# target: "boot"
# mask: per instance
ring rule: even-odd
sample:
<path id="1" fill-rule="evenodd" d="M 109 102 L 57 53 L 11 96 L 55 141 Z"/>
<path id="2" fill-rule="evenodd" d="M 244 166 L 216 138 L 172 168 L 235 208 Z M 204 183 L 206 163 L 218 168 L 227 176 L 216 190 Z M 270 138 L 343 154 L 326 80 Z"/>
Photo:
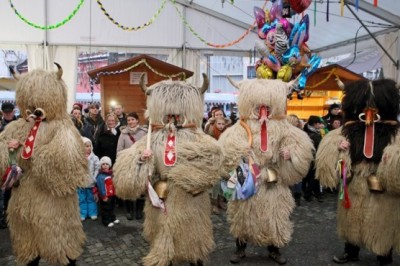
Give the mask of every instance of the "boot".
<path id="1" fill-rule="evenodd" d="M 27 266 L 38 266 L 39 264 L 39 262 L 41 258 L 39 255 L 38 257 L 37 257 L 33 260 L 28 263 Z"/>
<path id="2" fill-rule="evenodd" d="M 294 193 L 294 197 L 296 205 L 297 206 L 301 206 L 301 195 L 303 194 L 299 193 Z"/>
<path id="3" fill-rule="evenodd" d="M 195 263 L 191 262 L 190 265 L 191 266 L 203 266 L 203 264 L 204 266 L 203 261 L 199 260 Z"/>
<path id="4" fill-rule="evenodd" d="M 217 200 L 219 209 L 223 210 L 224 211 L 228 210 L 227 209 L 227 205 L 225 199 L 222 195 L 218 195 L 218 196 Z"/>
<path id="5" fill-rule="evenodd" d="M 218 205 L 218 200 L 216 199 L 211 199 L 212 210 L 212 214 L 219 215 L 220 213 L 220 211 Z"/>
<path id="6" fill-rule="evenodd" d="M 348 242 L 346 242 L 345 245 L 345 249 L 343 254 L 339 256 L 335 256 L 333 257 L 333 261 L 338 264 L 343 264 L 349 262 L 359 261 L 359 253 L 360 249 L 359 247 Z"/>
<path id="7" fill-rule="evenodd" d="M 238 239 L 236 239 L 236 246 L 237 248 L 233 255 L 230 258 L 230 262 L 236 264 L 234 263 L 238 263 L 246 256 L 245 254 L 245 250 L 247 246 L 247 243 Z"/>
<path id="8" fill-rule="evenodd" d="M 136 212 L 135 216 L 136 220 L 141 220 L 143 217 L 143 212 L 145 201 L 143 198 L 140 198 L 136 200 Z"/>
<path id="9" fill-rule="evenodd" d="M 128 220 L 133 220 L 134 214 L 134 210 L 136 205 L 136 201 L 126 200 L 125 201 L 125 205 L 127 213 L 126 217 L 127 217 Z"/>
<path id="10" fill-rule="evenodd" d="M 285 264 L 287 263 L 287 259 L 282 255 L 281 254 L 278 247 L 271 245 L 272 246 L 268 246 L 269 253 L 270 251 L 269 257 L 277 263 L 281 265 Z"/>
<path id="11" fill-rule="evenodd" d="M 378 259 L 379 266 L 384 266 L 391 265 L 393 261 L 392 256 L 392 249 L 391 249 L 388 254 L 383 256 L 379 255 L 377 257 L 377 261 Z"/>

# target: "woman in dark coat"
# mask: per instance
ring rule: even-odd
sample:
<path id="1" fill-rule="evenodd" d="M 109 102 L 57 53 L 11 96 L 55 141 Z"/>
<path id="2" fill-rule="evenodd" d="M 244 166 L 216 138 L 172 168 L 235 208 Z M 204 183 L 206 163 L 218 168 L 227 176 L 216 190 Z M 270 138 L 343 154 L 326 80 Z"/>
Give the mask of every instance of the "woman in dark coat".
<path id="1" fill-rule="evenodd" d="M 100 133 L 96 136 L 95 144 L 94 153 L 100 158 L 104 156 L 108 156 L 112 160 L 112 164 L 115 164 L 117 149 L 118 141 L 120 134 L 120 130 L 116 127 L 118 123 L 118 119 L 115 114 L 111 113 L 106 116 L 106 117 L 104 126 L 100 129 Z"/>

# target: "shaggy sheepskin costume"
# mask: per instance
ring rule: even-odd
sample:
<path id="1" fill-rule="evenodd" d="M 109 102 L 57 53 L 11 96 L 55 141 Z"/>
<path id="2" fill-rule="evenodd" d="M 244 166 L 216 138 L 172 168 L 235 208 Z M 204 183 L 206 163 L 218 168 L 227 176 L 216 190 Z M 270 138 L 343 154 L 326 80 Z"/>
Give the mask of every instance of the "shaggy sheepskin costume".
<path id="1" fill-rule="evenodd" d="M 229 172 L 237 168 L 241 159 L 249 156 L 249 150 L 261 172 L 261 181 L 256 194 L 247 200 L 235 200 L 229 202 L 227 213 L 231 232 L 238 240 L 252 243 L 259 246 L 269 246 L 282 247 L 290 241 L 293 229 L 293 225 L 289 217 L 295 205 L 289 186 L 300 182 L 307 172 L 313 157 L 313 146 L 310 139 L 305 132 L 291 125 L 286 118 L 286 96 L 289 90 L 290 84 L 278 80 L 252 79 L 236 83 L 231 80 L 232 84 L 239 90 L 238 105 L 241 120 L 229 128 L 220 137 L 219 142 L 223 152 L 223 176 L 229 176 Z M 261 120 L 266 121 L 267 133 L 267 150 L 261 151 Z M 276 174 L 277 182 L 268 182 L 268 171 Z M 289 150 L 291 158 L 285 160 L 281 155 L 282 150 Z M 249 136 L 246 131 L 246 127 L 250 130 L 253 141 L 249 147 Z M 260 108 L 267 110 L 266 116 L 260 117 Z"/>
<path id="2" fill-rule="evenodd" d="M 320 144 L 316 157 L 316 173 L 322 186 L 335 188 L 340 180 L 337 174 L 337 163 L 340 159 L 345 162 L 347 179 L 344 200 L 338 205 L 337 222 L 337 229 L 339 237 L 352 245 L 366 248 L 377 255 L 384 256 L 391 254 L 391 249 L 400 250 L 400 233 L 399 229 L 400 219 L 400 134 L 398 133 L 399 91 L 394 81 L 385 79 L 371 82 L 367 81 L 358 81 L 347 85 L 344 90 L 344 95 L 342 103 L 342 109 L 344 113 L 344 126 L 331 132 L 325 136 Z M 367 157 L 364 148 L 365 133 L 368 121 L 373 128 L 376 141 L 372 142 L 373 154 Z M 384 191 L 380 193 L 373 192 L 367 182 L 375 176 Z M 340 149 L 340 144 L 346 141 L 350 144 L 348 149 Z M 367 115 L 369 111 L 377 112 L 369 122 Z M 358 251 L 353 256 L 358 260 Z"/>
<path id="3" fill-rule="evenodd" d="M 39 70 L 34 70 L 22 75 L 17 75 L 16 102 L 25 117 L 9 124 L 0 136 L 0 172 L 5 173 L 9 159 L 8 143 L 12 140 L 17 140 L 22 144 L 17 151 L 17 164 L 24 170 L 19 186 L 12 188 L 12 196 L 9 203 L 7 214 L 13 249 L 18 263 L 25 264 L 39 257 L 52 264 L 65 265 L 82 254 L 85 237 L 79 215 L 77 188 L 86 186 L 89 180 L 89 174 L 87 161 L 84 150 L 84 145 L 78 132 L 72 123 L 66 107 L 67 99 L 67 88 L 61 78 L 62 70 L 59 66 L 59 72 Z M 29 158 L 23 160 L 22 156 L 26 150 L 24 144 L 31 141 L 31 132 L 35 129 L 34 123 L 41 120 L 34 142 L 33 152 Z"/>
<path id="4" fill-rule="evenodd" d="M 172 262 L 190 262 L 195 264 L 207 259 L 209 253 L 214 247 L 211 218 L 211 206 L 209 196 L 207 191 L 220 179 L 219 170 L 221 163 L 221 151 L 217 142 L 211 137 L 205 134 L 200 127 L 203 114 L 203 94 L 208 86 L 208 78 L 203 74 L 205 81 L 202 88 L 198 88 L 185 82 L 168 80 L 157 83 L 148 88 L 141 84 L 147 95 L 147 110 L 146 114 L 152 123 L 151 143 L 152 157 L 143 163 L 140 162 L 141 154 L 146 148 L 146 138 L 142 138 L 130 148 L 119 153 L 114 169 L 114 184 L 117 196 L 123 199 L 136 199 L 146 192 L 146 183 L 151 172 L 150 182 L 156 190 L 156 182 L 160 180 L 167 184 L 168 195 L 164 200 L 166 210 L 154 207 L 148 196 L 145 204 L 144 236 L 150 243 L 150 252 L 143 260 L 144 265 L 168 265 Z M 168 136 L 173 133 L 176 139 L 175 156 L 176 162 L 171 166 L 166 165 L 168 154 L 165 154 Z M 167 118 L 175 117 L 175 124 Z"/>

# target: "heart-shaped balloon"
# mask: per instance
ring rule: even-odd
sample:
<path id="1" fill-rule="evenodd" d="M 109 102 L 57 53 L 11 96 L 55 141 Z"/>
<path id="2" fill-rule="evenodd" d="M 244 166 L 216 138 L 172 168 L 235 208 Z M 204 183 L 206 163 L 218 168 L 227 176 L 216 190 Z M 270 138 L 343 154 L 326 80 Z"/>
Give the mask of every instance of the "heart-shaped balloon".
<path id="1" fill-rule="evenodd" d="M 312 1 L 313 0 L 289 0 L 289 3 L 292 9 L 297 13 L 301 13 L 307 9 L 310 5 Z"/>
<path id="2" fill-rule="evenodd" d="M 270 20 L 273 21 L 276 19 L 278 19 L 282 18 L 282 0 L 276 0 L 272 5 L 272 6 L 270 10 Z"/>
<path id="3" fill-rule="evenodd" d="M 261 29 L 265 23 L 265 11 L 262 9 L 258 7 L 254 7 L 254 14 L 258 29 Z"/>

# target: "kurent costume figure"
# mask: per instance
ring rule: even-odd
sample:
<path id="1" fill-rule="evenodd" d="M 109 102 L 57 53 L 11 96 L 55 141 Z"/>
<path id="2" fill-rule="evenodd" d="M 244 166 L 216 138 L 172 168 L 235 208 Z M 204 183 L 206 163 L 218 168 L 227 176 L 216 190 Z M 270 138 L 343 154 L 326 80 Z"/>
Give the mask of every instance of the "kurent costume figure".
<path id="1" fill-rule="evenodd" d="M 397 119 L 399 112 L 399 90 L 393 80 L 384 79 L 375 81 L 358 81 L 345 86 L 342 107 L 344 115 L 344 125 L 326 135 L 319 146 L 316 159 L 316 173 L 321 185 L 334 188 L 340 183 L 339 195 L 341 202 L 338 206 L 337 227 L 339 237 L 346 241 L 344 254 L 334 257 L 334 263 L 345 263 L 351 261 L 358 261 L 360 247 L 365 247 L 376 255 L 380 265 L 389 265 L 392 261 L 392 250 L 400 251 L 400 233 L 399 229 L 400 219 L 400 143 L 399 124 Z"/>
<path id="2" fill-rule="evenodd" d="M 217 142 L 211 137 L 205 134 L 200 127 L 203 114 L 203 94 L 208 86 L 208 79 L 204 74 L 204 83 L 202 88 L 198 88 L 185 82 L 179 81 L 162 81 L 146 88 L 143 81 L 141 86 L 147 95 L 147 115 L 151 122 L 152 132 L 150 141 L 149 137 L 140 139 L 132 147 L 119 152 L 114 171 L 114 182 L 117 196 L 123 199 L 138 199 L 140 195 L 148 190 L 145 209 L 144 236 L 150 243 L 150 252 L 143 260 L 144 265 L 158 265 L 163 266 L 178 262 L 189 262 L 193 265 L 201 265 L 215 245 L 213 239 L 211 218 L 211 208 L 208 190 L 220 179 L 219 170 L 221 163 L 221 151 Z M 147 146 L 150 145 L 151 151 Z"/>
<path id="3" fill-rule="evenodd" d="M 291 85 L 280 80 L 254 79 L 252 80 L 244 80 L 238 83 L 230 81 L 239 90 L 238 103 L 238 109 L 241 120 L 224 132 L 219 140 L 224 156 L 223 162 L 224 176 L 237 167 L 242 159 L 250 156 L 258 166 L 260 173 L 258 189 L 255 195 L 245 200 L 234 200 L 229 202 L 227 214 L 231 232 L 236 238 L 237 250 L 231 258 L 231 263 L 238 263 L 245 255 L 246 243 L 252 243 L 259 246 L 268 246 L 270 257 L 279 264 L 286 264 L 286 259 L 279 253 L 279 248 L 285 246 L 290 240 L 293 229 L 293 225 L 289 217 L 295 205 L 289 186 L 300 182 L 307 172 L 312 158 L 313 146 L 307 134 L 287 121 L 285 114 L 286 108 L 287 94 Z"/>
<path id="4" fill-rule="evenodd" d="M 58 72 L 39 70 L 34 70 L 24 75 L 14 75 L 17 80 L 16 93 L 16 102 L 22 112 L 23 118 L 9 124 L 0 136 L 0 172 L 5 173 L 9 159 L 9 154 L 14 152 L 17 165 L 22 169 L 23 173 L 18 186 L 13 186 L 7 214 L 13 249 L 18 263 L 32 265 L 38 265 L 40 258 L 45 259 L 49 264 L 75 265 L 75 260 L 82 253 L 85 236 L 80 219 L 77 192 L 77 187 L 83 187 L 88 183 L 89 174 L 87 161 L 85 157 L 84 145 L 78 132 L 72 123 L 67 110 L 67 89 L 65 83 L 61 80 L 62 70 L 58 64 Z"/>

